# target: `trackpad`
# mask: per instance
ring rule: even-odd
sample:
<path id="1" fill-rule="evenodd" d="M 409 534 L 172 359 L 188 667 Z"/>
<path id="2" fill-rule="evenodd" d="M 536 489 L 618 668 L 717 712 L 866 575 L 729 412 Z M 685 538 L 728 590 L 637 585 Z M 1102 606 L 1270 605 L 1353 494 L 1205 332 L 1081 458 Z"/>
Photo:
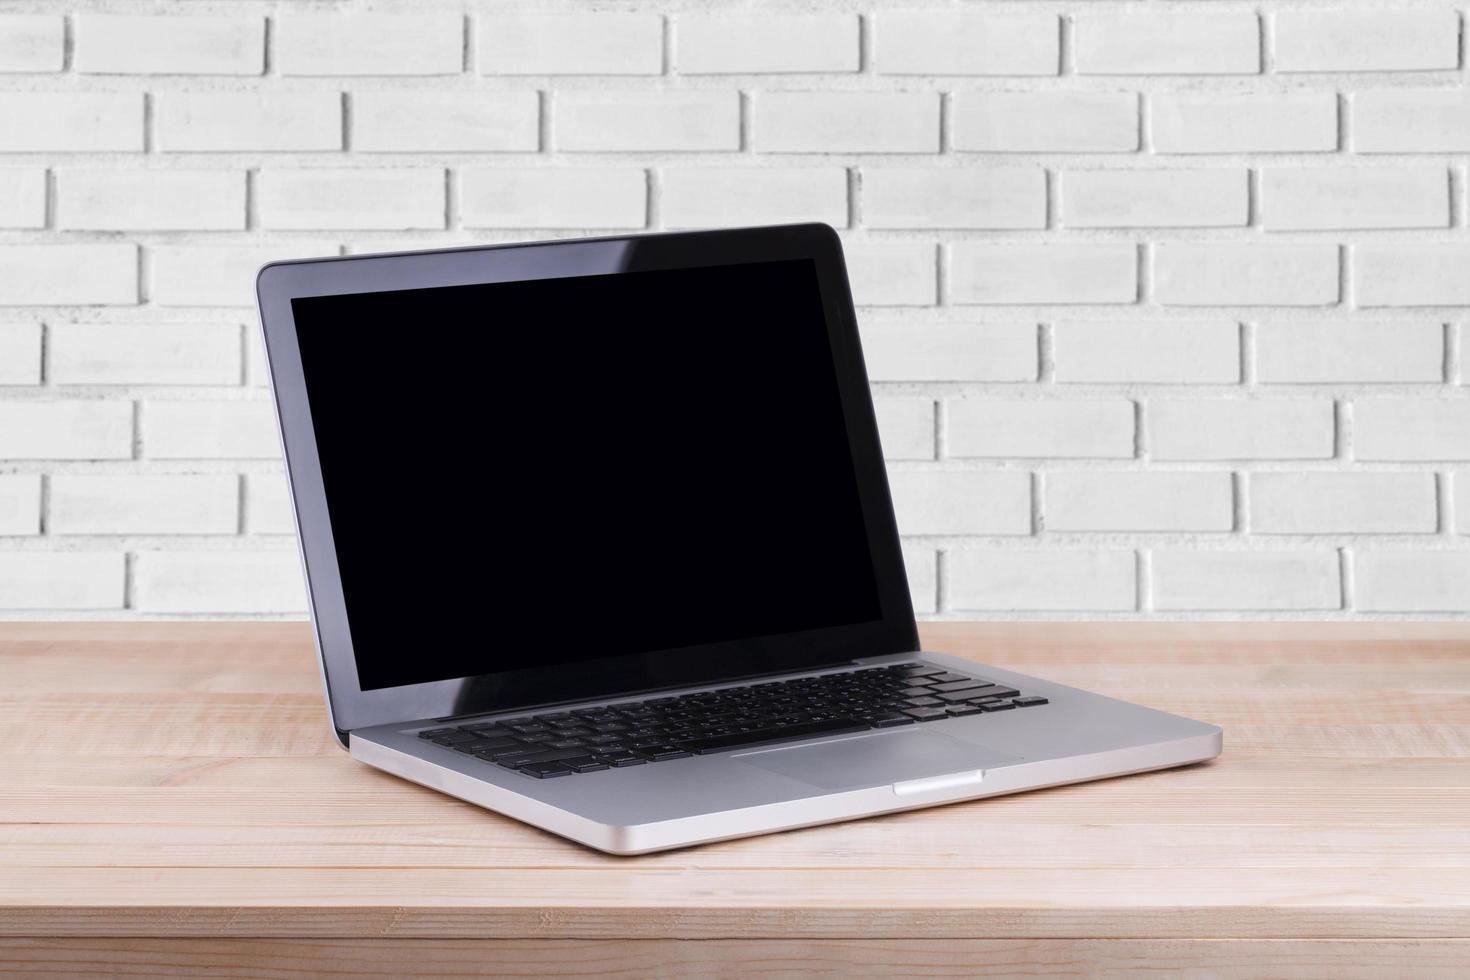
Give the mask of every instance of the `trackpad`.
<path id="1" fill-rule="evenodd" d="M 938 775 L 992 768 L 1018 762 L 1021 758 L 991 750 L 982 746 L 923 729 L 903 729 L 819 744 L 766 750 L 736 756 L 741 762 L 828 789 L 881 785 Z"/>

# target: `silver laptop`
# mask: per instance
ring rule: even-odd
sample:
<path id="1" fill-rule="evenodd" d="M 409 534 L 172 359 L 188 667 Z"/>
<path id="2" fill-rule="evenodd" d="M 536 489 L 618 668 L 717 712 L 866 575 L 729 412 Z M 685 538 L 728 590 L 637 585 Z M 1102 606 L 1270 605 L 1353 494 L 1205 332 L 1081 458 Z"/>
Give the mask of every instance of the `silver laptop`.
<path id="1" fill-rule="evenodd" d="M 1218 727 L 920 648 L 839 239 L 822 224 L 278 262 L 260 271 L 258 299 L 334 736 L 361 762 L 606 852 L 634 854 L 1197 762 L 1221 752 Z"/>

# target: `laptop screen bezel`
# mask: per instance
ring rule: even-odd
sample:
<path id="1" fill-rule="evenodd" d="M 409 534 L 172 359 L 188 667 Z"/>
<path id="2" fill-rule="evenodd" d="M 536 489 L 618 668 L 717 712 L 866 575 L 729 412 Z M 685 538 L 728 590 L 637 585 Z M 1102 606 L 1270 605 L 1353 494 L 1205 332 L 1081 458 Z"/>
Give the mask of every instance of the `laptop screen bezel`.
<path id="1" fill-rule="evenodd" d="M 257 299 L 289 478 L 314 630 L 334 729 L 344 744 L 351 729 L 375 725 L 481 714 L 724 681 L 848 662 L 855 658 L 916 651 L 918 638 L 846 273 L 838 235 L 823 224 L 721 231 L 657 234 L 275 262 L 263 267 L 257 277 Z M 291 303 L 294 298 L 779 260 L 809 258 L 815 266 L 880 605 L 880 618 L 867 623 L 554 665 L 363 691 L 359 680 Z M 416 610 L 403 615 L 461 616 L 472 642 L 494 641 L 497 621 L 512 622 L 516 610 L 496 608 L 493 593 L 481 610 Z M 556 624 L 546 623 L 546 643 L 556 643 Z M 787 553 L 771 560 L 794 560 Z"/>

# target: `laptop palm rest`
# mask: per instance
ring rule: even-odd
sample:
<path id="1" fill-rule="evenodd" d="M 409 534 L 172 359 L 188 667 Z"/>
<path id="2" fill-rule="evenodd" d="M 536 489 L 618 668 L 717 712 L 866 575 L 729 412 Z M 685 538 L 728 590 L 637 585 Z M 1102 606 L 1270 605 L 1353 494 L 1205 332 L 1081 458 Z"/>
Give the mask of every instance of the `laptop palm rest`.
<path id="1" fill-rule="evenodd" d="M 881 732 L 817 744 L 768 749 L 735 756 L 741 762 L 827 789 L 839 789 L 895 783 L 954 773 L 971 772 L 1017 763 L 1020 758 L 933 731 L 909 728 L 898 731 Z"/>

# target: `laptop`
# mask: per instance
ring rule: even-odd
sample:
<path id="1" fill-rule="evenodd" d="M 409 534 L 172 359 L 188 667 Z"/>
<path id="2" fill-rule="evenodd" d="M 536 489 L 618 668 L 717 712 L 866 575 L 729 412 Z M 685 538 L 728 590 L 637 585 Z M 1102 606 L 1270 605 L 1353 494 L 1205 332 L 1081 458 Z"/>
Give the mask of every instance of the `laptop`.
<path id="1" fill-rule="evenodd" d="M 332 732 L 360 762 L 608 853 L 635 854 L 1198 762 L 1221 752 L 1220 728 L 920 647 L 840 242 L 830 227 L 814 224 L 274 262 L 258 274 L 258 299 Z"/>

